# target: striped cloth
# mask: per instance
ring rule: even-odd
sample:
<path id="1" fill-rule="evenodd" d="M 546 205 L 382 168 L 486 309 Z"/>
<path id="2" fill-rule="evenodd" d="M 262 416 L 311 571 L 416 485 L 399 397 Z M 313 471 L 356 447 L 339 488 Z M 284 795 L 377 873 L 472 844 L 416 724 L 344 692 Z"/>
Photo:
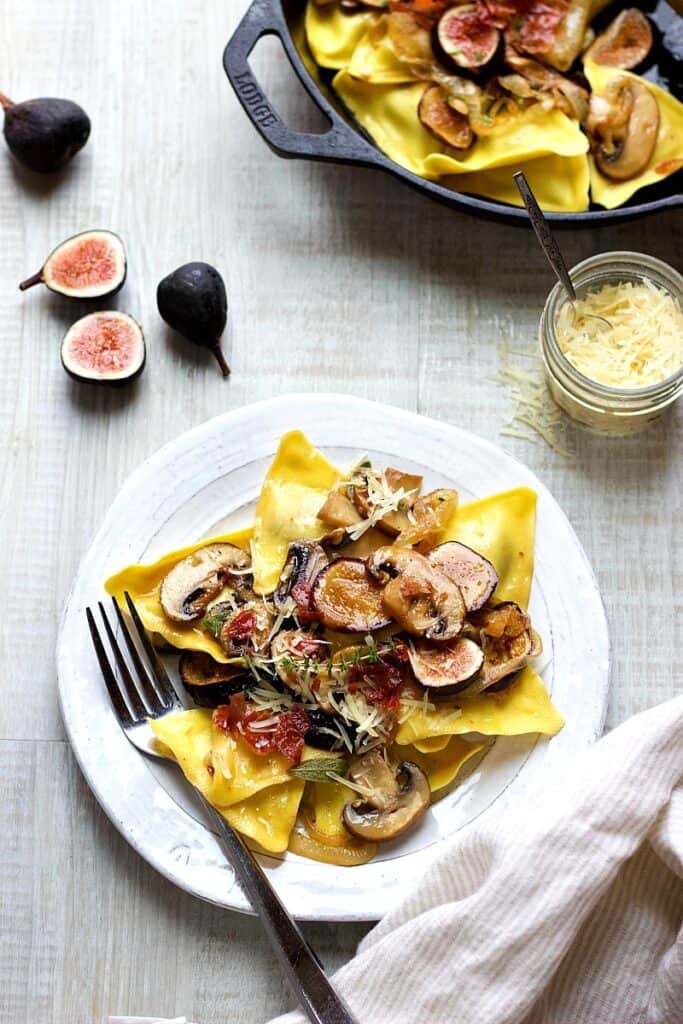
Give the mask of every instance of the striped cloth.
<path id="1" fill-rule="evenodd" d="M 540 791 L 510 809 L 505 819 L 464 829 L 434 862 L 409 895 L 363 940 L 355 958 L 335 975 L 335 983 L 361 1024 L 683 1024 L 683 700 L 683 696 L 633 717 L 575 759 L 557 766 Z M 304 1017 L 296 1011 L 271 1024 L 304 1024 Z"/>
<path id="2" fill-rule="evenodd" d="M 529 795 L 493 824 L 473 824 L 451 841 L 404 900 L 362 941 L 356 956 L 333 979 L 361 1024 L 683 1024 L 683 700 L 682 696 L 632 718 L 576 758 L 554 766 L 541 791 Z M 306 1024 L 299 1011 L 280 1017 L 270 1024 Z"/>

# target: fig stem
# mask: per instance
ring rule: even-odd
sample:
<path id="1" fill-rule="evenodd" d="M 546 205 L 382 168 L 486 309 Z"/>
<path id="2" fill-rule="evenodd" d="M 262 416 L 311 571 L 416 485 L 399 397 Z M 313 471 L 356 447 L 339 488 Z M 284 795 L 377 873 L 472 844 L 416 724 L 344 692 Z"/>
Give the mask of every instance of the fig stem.
<path id="1" fill-rule="evenodd" d="M 14 105 L 13 103 L 4 93 L 0 92 L 0 106 L 5 110 L 9 109 L 10 107 Z"/>
<path id="2" fill-rule="evenodd" d="M 23 291 L 37 284 L 41 283 L 43 279 L 42 274 L 42 268 L 41 270 L 20 283 L 19 289 Z"/>
<path id="3" fill-rule="evenodd" d="M 220 341 L 219 339 L 211 349 L 220 367 L 223 377 L 227 378 L 230 374 L 230 368 L 226 361 L 220 345 Z"/>

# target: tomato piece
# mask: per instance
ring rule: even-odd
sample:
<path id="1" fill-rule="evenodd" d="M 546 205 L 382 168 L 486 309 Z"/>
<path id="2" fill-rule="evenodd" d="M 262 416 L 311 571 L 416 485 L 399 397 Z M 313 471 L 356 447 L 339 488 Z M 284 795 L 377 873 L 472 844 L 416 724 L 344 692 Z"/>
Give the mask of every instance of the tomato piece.
<path id="1" fill-rule="evenodd" d="M 234 641 L 240 643 L 247 641 L 252 637 L 256 624 L 256 616 L 254 611 L 247 609 L 237 614 L 227 627 L 226 631 L 229 637 Z"/>
<path id="2" fill-rule="evenodd" d="M 362 683 L 362 693 L 368 701 L 379 705 L 387 710 L 396 709 L 399 705 L 399 690 L 403 682 L 403 673 L 394 665 L 379 662 L 370 664 L 351 665 L 348 673 L 347 688 L 353 694 Z"/>
<path id="3" fill-rule="evenodd" d="M 304 580 L 301 580 L 292 587 L 290 594 L 296 606 L 296 614 L 298 619 L 301 624 L 309 624 L 319 620 L 314 601 L 312 583 Z"/>
<path id="4" fill-rule="evenodd" d="M 218 706 L 214 711 L 212 717 L 213 724 L 218 728 L 227 733 L 233 731 L 237 726 L 245 714 L 247 705 L 244 693 L 239 693 L 231 696 L 228 704 Z"/>
<path id="5" fill-rule="evenodd" d="M 305 736 L 310 727 L 310 719 L 304 708 L 298 704 L 294 704 L 290 710 L 281 714 L 274 732 L 273 740 L 275 748 L 284 756 L 295 763 L 300 761 Z"/>

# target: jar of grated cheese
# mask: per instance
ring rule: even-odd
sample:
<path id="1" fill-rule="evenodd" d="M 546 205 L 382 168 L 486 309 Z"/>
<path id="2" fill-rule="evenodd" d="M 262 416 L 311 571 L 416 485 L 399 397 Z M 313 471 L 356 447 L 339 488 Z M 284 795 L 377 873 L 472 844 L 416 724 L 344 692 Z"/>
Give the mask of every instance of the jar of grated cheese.
<path id="1" fill-rule="evenodd" d="M 656 419 L 683 393 L 683 277 L 669 265 L 646 254 L 627 252 L 601 253 L 580 263 L 569 272 L 577 294 L 577 303 L 570 303 L 563 288 L 558 283 L 548 296 L 540 322 L 540 347 L 550 390 L 557 404 L 582 425 L 603 434 L 624 435 L 638 431 Z"/>

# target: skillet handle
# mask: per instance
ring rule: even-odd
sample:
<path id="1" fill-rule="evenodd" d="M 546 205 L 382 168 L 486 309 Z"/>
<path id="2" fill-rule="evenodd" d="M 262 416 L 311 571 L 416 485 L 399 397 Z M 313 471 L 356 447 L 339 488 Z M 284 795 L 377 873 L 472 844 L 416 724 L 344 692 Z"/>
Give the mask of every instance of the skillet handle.
<path id="1" fill-rule="evenodd" d="M 300 157 L 312 159 L 360 163 L 371 165 L 378 163 L 375 149 L 351 128 L 321 94 L 312 79 L 300 70 L 300 60 L 283 16 L 279 0 L 254 0 L 226 46 L 223 57 L 224 70 L 240 103 L 256 129 L 272 150 L 280 156 L 290 158 Z M 296 131 L 284 124 L 264 94 L 249 66 L 249 57 L 257 42 L 265 35 L 274 35 L 278 37 L 290 62 L 312 100 L 329 122 L 329 128 L 323 135 Z"/>

